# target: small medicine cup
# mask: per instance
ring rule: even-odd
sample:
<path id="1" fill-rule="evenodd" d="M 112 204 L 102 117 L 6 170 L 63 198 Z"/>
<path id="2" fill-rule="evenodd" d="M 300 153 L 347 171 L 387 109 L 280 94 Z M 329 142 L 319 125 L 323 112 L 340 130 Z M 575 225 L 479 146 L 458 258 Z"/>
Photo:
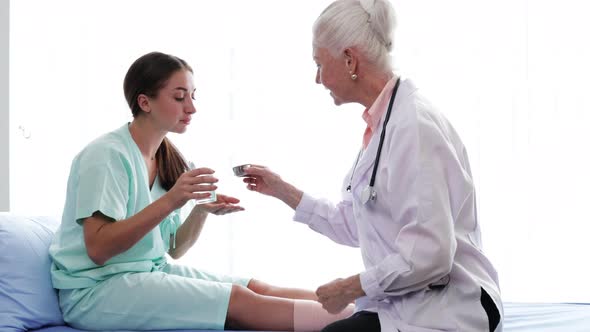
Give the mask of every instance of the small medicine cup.
<path id="1" fill-rule="evenodd" d="M 250 164 L 245 164 L 241 165 L 233 167 L 233 172 L 235 176 L 242 177 L 247 176 L 247 174 L 245 174 L 245 172 L 244 168 L 249 167 L 252 165 Z"/>

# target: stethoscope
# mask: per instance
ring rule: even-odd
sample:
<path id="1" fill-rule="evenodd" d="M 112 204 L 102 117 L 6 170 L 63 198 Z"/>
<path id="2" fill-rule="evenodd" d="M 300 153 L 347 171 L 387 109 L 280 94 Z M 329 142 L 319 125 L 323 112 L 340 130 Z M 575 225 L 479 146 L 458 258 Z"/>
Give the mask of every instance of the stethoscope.
<path id="1" fill-rule="evenodd" d="M 398 78 L 392 92 L 392 95 L 390 99 L 386 116 L 384 120 L 383 127 L 381 132 L 380 139 L 370 180 L 369 185 L 362 191 L 361 198 L 362 203 L 365 204 L 370 201 L 375 201 L 377 197 L 377 193 L 374 187 L 376 175 L 380 159 L 383 143 L 385 138 L 386 128 L 392 111 L 392 107 L 397 93 L 398 88 L 400 84 L 400 79 Z M 362 154 L 362 148 L 357 157 L 347 189 L 346 187 L 347 192 L 351 192 L 352 185 L 352 181 L 357 165 Z"/>

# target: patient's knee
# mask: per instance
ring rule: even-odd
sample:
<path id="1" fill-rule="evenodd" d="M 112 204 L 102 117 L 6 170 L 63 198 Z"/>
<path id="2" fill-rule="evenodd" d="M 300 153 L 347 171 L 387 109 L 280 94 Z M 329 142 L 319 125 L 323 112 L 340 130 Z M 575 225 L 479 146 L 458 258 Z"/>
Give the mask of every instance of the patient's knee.
<path id="1" fill-rule="evenodd" d="M 248 289 L 249 289 L 258 294 L 263 295 L 272 295 L 274 287 L 268 284 L 261 281 L 252 278 L 248 285 Z"/>
<path id="2" fill-rule="evenodd" d="M 230 296 L 227 316 L 226 320 L 227 320 L 229 324 L 235 325 L 239 325 L 244 320 L 244 316 L 247 311 L 248 306 L 252 304 L 256 295 L 253 291 L 243 286 L 237 285 L 232 285 Z"/>

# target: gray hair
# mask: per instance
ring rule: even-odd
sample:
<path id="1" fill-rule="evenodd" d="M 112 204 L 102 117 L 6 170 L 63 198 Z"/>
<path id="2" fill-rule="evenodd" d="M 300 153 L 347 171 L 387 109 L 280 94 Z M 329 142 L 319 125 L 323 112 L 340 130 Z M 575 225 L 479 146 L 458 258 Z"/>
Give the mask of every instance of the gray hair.
<path id="1" fill-rule="evenodd" d="M 313 46 L 326 48 L 334 55 L 340 54 L 345 49 L 351 47 L 357 47 L 367 58 L 371 62 L 379 68 L 385 71 L 392 71 L 390 54 L 393 48 L 393 34 L 396 24 L 395 12 L 388 0 L 336 0 L 325 9 L 316 20 L 313 26 Z"/>

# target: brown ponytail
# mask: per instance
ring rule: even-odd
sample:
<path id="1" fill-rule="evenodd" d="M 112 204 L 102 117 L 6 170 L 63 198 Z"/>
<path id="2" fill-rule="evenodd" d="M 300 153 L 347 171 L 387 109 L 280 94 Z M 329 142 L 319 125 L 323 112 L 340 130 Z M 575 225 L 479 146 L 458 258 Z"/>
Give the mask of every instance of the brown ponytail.
<path id="1" fill-rule="evenodd" d="M 158 165 L 158 172 L 162 187 L 167 191 L 173 187 L 180 175 L 189 169 L 187 163 L 176 147 L 174 145 L 166 136 L 156 152 L 156 157 Z"/>

